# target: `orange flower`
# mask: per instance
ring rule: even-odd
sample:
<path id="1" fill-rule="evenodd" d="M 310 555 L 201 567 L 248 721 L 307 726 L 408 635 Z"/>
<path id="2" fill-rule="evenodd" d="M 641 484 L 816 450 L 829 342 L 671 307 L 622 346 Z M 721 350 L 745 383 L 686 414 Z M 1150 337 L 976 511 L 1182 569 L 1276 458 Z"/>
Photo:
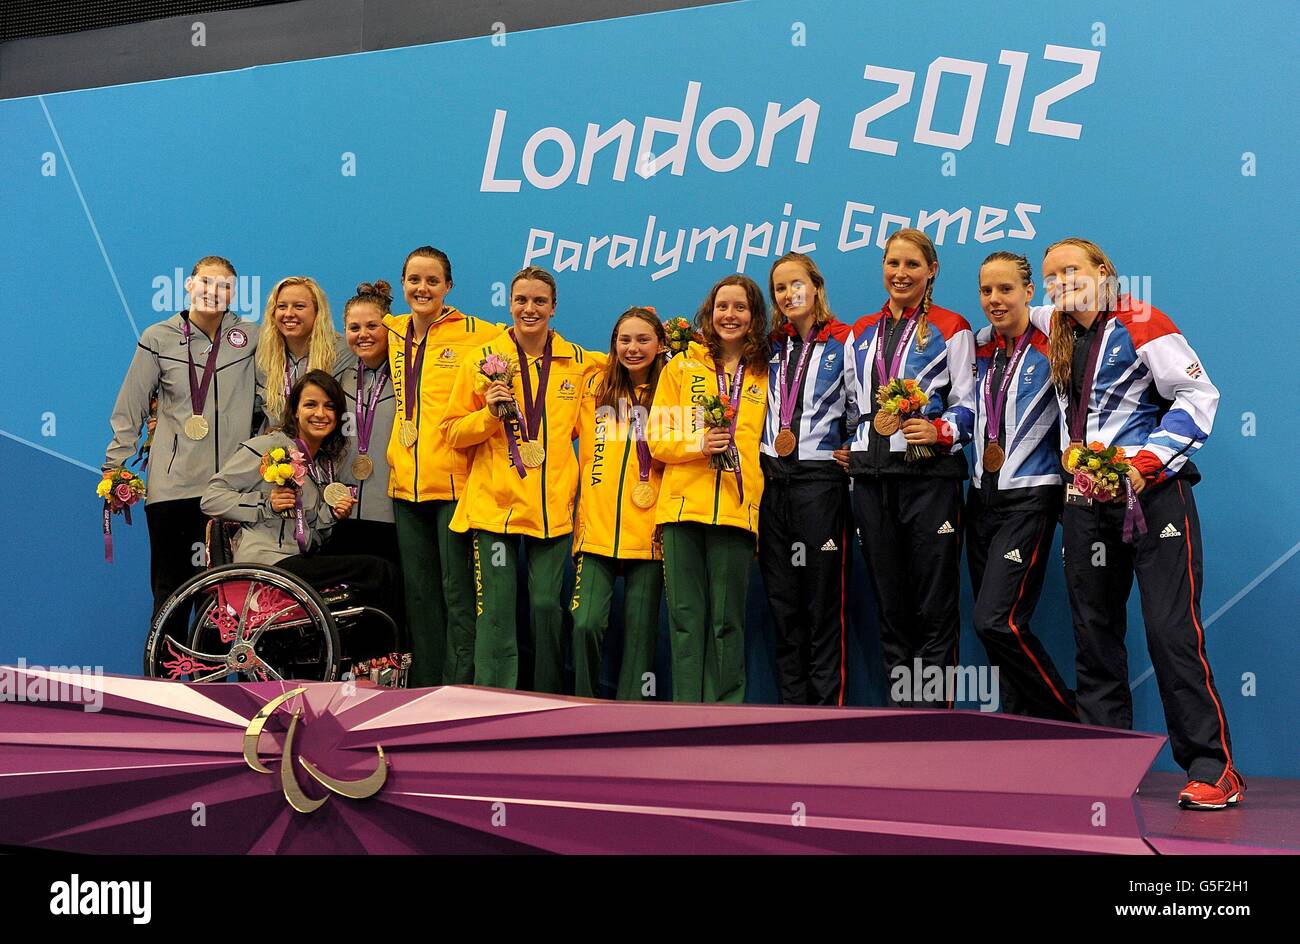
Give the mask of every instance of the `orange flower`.
<path id="1" fill-rule="evenodd" d="M 1103 451 L 1106 447 L 1100 441 L 1095 441 L 1089 444 L 1088 448 L 1094 451 Z"/>

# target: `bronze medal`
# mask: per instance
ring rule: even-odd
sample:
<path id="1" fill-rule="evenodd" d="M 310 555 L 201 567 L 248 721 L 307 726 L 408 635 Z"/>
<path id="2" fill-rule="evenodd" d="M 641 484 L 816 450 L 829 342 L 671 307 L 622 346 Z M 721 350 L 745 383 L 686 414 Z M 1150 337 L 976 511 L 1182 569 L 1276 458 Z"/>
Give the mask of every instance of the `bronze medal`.
<path id="1" fill-rule="evenodd" d="M 791 430 L 787 428 L 780 430 L 775 440 L 774 447 L 778 456 L 785 457 L 790 455 L 795 451 L 797 444 L 797 438 Z"/>
<path id="2" fill-rule="evenodd" d="M 982 465 L 985 470 L 991 473 L 997 473 L 1005 462 L 1005 453 L 1003 447 L 995 441 L 986 443 L 983 453 L 982 461 Z"/>
<path id="3" fill-rule="evenodd" d="M 527 468 L 538 468 L 544 463 L 546 454 L 544 446 L 538 441 L 530 440 L 519 444 L 520 457 Z"/>
<path id="4" fill-rule="evenodd" d="M 648 482 L 639 482 L 634 488 L 632 492 L 632 501 L 635 506 L 640 509 L 648 509 L 655 506 L 657 499 L 657 493 L 655 487 Z"/>
<path id="5" fill-rule="evenodd" d="M 374 463 L 367 454 L 360 454 L 354 460 L 351 467 L 353 476 L 360 482 L 369 478 L 374 473 Z"/>
<path id="6" fill-rule="evenodd" d="M 191 415 L 185 422 L 183 426 L 183 430 L 188 439 L 195 441 L 199 441 L 204 439 L 209 433 L 209 425 L 206 419 L 200 415 Z"/>
<path id="7" fill-rule="evenodd" d="M 900 422 L 898 415 L 887 411 L 883 409 L 879 409 L 876 413 L 873 420 L 873 426 L 877 433 L 885 437 L 889 437 L 899 430 Z"/>
<path id="8" fill-rule="evenodd" d="M 326 503 L 332 508 L 337 505 L 340 501 L 351 497 L 351 493 L 347 485 L 340 482 L 331 482 L 324 487 L 323 496 Z"/>
<path id="9" fill-rule="evenodd" d="M 1062 466 L 1067 473 L 1073 474 L 1073 470 L 1068 467 L 1068 458 L 1071 451 L 1075 449 L 1079 449 L 1083 448 L 1083 444 L 1079 442 L 1071 442 L 1062 453 Z"/>
<path id="10" fill-rule="evenodd" d="M 418 428 L 415 423 L 409 420 L 403 420 L 399 428 L 399 442 L 403 447 L 410 448 L 416 444 L 418 437 Z"/>

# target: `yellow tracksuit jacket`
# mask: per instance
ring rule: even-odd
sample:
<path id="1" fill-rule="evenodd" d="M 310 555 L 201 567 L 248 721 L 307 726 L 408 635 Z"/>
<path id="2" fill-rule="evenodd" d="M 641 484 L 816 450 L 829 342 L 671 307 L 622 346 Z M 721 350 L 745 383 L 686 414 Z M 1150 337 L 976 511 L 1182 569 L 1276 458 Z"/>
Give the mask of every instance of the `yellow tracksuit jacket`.
<path id="1" fill-rule="evenodd" d="M 395 417 L 386 455 L 390 469 L 389 494 L 392 498 L 414 501 L 457 500 L 463 495 L 469 470 L 467 453 L 448 446 L 438 424 L 460 366 L 479 348 L 504 330 L 504 326 L 467 315 L 447 305 L 442 318 L 430 326 L 424 341 L 427 349 L 414 392 L 405 390 L 405 339 L 411 314 L 387 316 L 389 361 L 395 400 Z M 412 447 L 403 446 L 398 437 L 401 424 L 406 415 L 408 396 L 412 401 L 412 420 L 418 426 L 418 439 Z M 417 344 L 412 350 L 412 358 L 419 352 Z"/>
<path id="2" fill-rule="evenodd" d="M 580 406 L 579 456 L 581 469 L 573 554 L 590 553 L 612 558 L 645 560 L 662 559 L 661 549 L 656 539 L 655 506 L 645 509 L 638 508 L 632 501 L 633 490 L 640 481 L 635 433 L 630 414 L 621 415 L 617 408 L 597 407 L 602 374 L 594 373 L 587 378 Z M 658 493 L 662 485 L 663 465 L 651 460 L 648 480 Z M 648 438 L 648 417 L 642 425 Z"/>
<path id="3" fill-rule="evenodd" d="M 541 467 L 528 469 L 521 479 L 512 463 L 504 424 L 489 409 L 478 388 L 479 361 L 490 353 L 502 354 L 517 364 L 512 389 L 521 414 L 525 406 L 517 350 L 510 332 L 469 352 L 459 369 L 440 422 L 443 437 L 449 446 L 469 453 L 469 476 L 450 526 L 453 531 L 483 530 L 495 533 L 551 538 L 571 533 L 579 469 L 572 441 L 578 434 L 580 399 L 589 373 L 599 370 L 600 359 L 553 332 L 552 359 L 540 437 L 547 455 Z M 528 367 L 536 394 L 540 358 L 528 358 Z"/>
<path id="4" fill-rule="evenodd" d="M 738 527 L 757 534 L 759 509 L 764 483 L 759 461 L 759 446 L 767 410 L 768 362 L 746 366 L 746 378 L 741 388 L 739 417 L 734 441 L 740 457 L 745 499 L 741 503 L 734 473 L 712 469 L 700 446 L 707 428 L 702 427 L 693 397 L 718 395 L 714 362 L 706 347 L 693 341 L 686 351 L 673 357 L 660 375 L 651 416 L 649 443 L 654 457 L 666 464 L 654 519 L 660 524 L 688 521 Z M 728 394 L 733 378 L 728 376 Z"/>

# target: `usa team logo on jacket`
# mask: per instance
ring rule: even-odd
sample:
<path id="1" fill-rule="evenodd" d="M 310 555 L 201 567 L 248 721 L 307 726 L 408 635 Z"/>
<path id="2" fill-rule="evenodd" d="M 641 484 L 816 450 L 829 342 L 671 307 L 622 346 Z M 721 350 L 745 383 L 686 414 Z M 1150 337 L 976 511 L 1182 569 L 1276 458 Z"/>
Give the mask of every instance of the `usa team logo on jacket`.
<path id="1" fill-rule="evenodd" d="M 230 329 L 227 335 L 227 340 L 230 345 L 235 348 L 244 348 L 248 343 L 249 338 L 245 331 L 237 327 Z"/>

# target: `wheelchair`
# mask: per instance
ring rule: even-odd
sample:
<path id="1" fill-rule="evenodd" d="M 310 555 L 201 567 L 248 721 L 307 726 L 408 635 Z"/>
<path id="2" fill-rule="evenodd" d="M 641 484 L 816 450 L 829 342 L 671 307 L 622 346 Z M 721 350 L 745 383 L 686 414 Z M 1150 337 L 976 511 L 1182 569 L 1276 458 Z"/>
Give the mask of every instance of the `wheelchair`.
<path id="1" fill-rule="evenodd" d="M 148 677 L 199 683 L 234 681 L 298 680 L 328 682 L 346 678 L 363 679 L 382 687 L 405 688 L 410 680 L 411 653 L 407 631 L 382 610 L 361 604 L 345 584 L 318 590 L 297 575 L 272 565 L 232 563 L 231 540 L 239 525 L 212 519 L 207 525 L 206 558 L 208 569 L 187 581 L 169 597 L 153 621 L 144 649 L 144 674 Z"/>

